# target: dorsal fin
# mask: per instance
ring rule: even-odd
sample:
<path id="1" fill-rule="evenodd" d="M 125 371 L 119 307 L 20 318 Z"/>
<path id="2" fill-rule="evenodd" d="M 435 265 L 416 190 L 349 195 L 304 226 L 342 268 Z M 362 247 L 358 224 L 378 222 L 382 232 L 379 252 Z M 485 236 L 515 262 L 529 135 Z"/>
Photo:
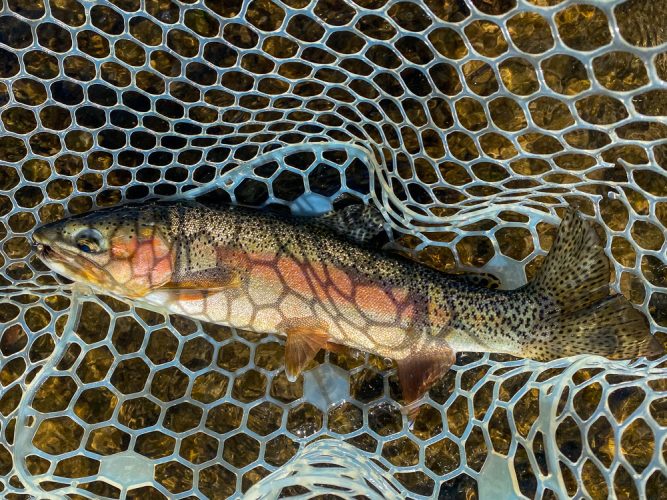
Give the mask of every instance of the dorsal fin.
<path id="1" fill-rule="evenodd" d="M 373 205 L 353 204 L 337 210 L 329 212 L 311 221 L 314 224 L 325 227 L 337 234 L 360 245 L 365 246 L 381 247 L 388 241 L 388 237 L 384 227 L 386 221 L 378 208 Z"/>
<path id="2" fill-rule="evenodd" d="M 576 311 L 595 303 L 609 295 L 610 264 L 599 238 L 592 225 L 583 219 L 575 209 L 569 208 L 561 223 L 553 246 L 534 280 L 527 285 L 527 289 L 550 298 L 564 311 Z"/>

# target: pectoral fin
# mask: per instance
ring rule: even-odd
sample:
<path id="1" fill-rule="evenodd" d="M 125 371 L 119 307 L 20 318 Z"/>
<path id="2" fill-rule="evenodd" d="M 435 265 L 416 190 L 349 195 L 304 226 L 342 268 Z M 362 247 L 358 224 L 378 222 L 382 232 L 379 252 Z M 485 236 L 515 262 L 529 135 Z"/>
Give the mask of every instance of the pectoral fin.
<path id="1" fill-rule="evenodd" d="M 291 319 L 286 321 L 279 325 L 279 329 L 286 334 L 287 338 L 285 346 L 285 370 L 287 378 L 291 382 L 295 382 L 299 375 L 309 362 L 313 360 L 319 350 L 326 347 L 329 337 L 327 326 L 323 321 L 313 318 L 303 318 L 301 319 Z"/>
<path id="2" fill-rule="evenodd" d="M 436 381 L 444 375 L 456 361 L 454 351 L 445 344 L 439 344 L 436 346 L 430 345 L 412 353 L 407 357 L 397 361 L 399 381 L 402 389 L 403 398 L 408 405 L 420 399 Z"/>
<path id="3" fill-rule="evenodd" d="M 199 271 L 186 272 L 174 275 L 170 281 L 161 287 L 160 289 L 180 291 L 180 300 L 197 300 L 208 294 L 221 290 L 240 287 L 242 280 L 239 272 L 222 268 L 212 268 Z"/>

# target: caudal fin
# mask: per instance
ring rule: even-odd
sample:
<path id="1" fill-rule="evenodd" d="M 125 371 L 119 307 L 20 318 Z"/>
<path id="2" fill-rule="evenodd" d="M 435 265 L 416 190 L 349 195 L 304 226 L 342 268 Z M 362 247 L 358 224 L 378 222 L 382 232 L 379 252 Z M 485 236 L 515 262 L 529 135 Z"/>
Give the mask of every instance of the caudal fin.
<path id="1" fill-rule="evenodd" d="M 535 341 L 526 346 L 523 354 L 528 357 L 545 360 L 581 354 L 597 354 L 613 359 L 626 359 L 663 353 L 662 345 L 650 334 L 649 324 L 643 314 L 638 311 L 621 295 L 609 296 L 609 284 L 610 264 L 594 228 L 573 209 L 569 209 L 561 224 L 554 244 L 535 280 L 524 289 L 543 298 L 549 303 L 544 319 L 537 327 Z"/>

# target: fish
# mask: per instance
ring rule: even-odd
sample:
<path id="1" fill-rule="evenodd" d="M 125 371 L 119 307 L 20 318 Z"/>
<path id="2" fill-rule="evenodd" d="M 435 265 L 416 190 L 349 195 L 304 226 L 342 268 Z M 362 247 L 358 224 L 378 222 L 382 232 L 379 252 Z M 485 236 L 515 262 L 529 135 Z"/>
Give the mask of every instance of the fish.
<path id="1" fill-rule="evenodd" d="M 41 226 L 33 235 L 40 257 L 49 268 L 72 281 L 88 285 L 95 291 L 115 295 L 202 321 L 285 337 L 285 374 L 294 382 L 322 348 L 337 352 L 344 346 L 394 360 L 405 405 L 419 401 L 433 384 L 453 366 L 458 352 L 492 352 L 545 361 L 582 354 L 597 355 L 613 359 L 629 359 L 663 353 L 662 345 L 651 335 L 648 321 L 623 295 L 610 293 L 610 263 L 594 227 L 574 209 L 567 209 L 552 247 L 533 281 L 515 290 L 491 290 L 454 277 L 371 244 L 383 230 L 384 218 L 354 204 L 343 211 L 309 219 L 269 211 L 235 207 L 211 208 L 192 202 L 172 202 L 104 209 Z"/>

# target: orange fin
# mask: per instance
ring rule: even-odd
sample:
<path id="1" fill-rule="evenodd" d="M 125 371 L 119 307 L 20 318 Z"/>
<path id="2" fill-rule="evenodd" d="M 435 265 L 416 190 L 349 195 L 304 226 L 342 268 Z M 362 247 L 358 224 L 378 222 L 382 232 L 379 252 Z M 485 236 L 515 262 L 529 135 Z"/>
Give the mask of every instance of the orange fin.
<path id="1" fill-rule="evenodd" d="M 279 325 L 279 330 L 285 333 L 287 337 L 285 348 L 285 370 L 287 378 L 290 382 L 294 382 L 308 363 L 313 360 L 319 350 L 327 346 L 329 335 L 326 323 L 320 320 L 313 318 L 304 318 L 286 320 Z"/>
<path id="2" fill-rule="evenodd" d="M 432 346 L 428 349 L 415 352 L 406 358 L 397 361 L 399 381 L 402 389 L 403 398 L 408 408 L 408 414 L 412 417 L 416 416 L 415 408 L 410 404 L 419 400 L 428 390 L 431 386 L 445 374 L 456 361 L 456 357 L 453 350 L 446 345 L 439 345 L 436 347 Z"/>

